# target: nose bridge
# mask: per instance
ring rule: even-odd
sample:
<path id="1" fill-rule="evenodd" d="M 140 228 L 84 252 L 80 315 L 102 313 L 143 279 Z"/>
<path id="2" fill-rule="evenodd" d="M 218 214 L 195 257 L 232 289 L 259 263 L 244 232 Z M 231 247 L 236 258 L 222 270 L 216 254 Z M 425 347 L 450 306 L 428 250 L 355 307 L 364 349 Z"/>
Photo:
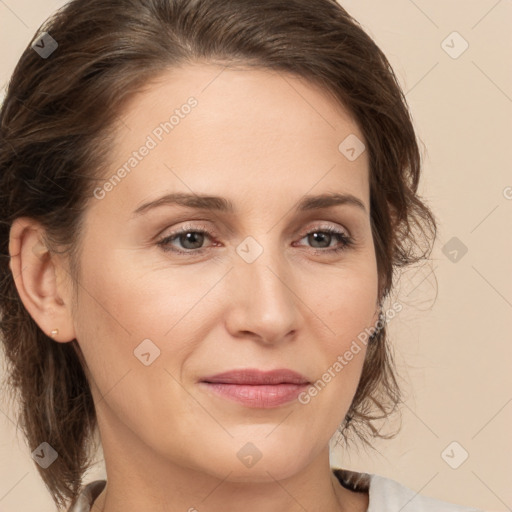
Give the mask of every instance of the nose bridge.
<path id="1" fill-rule="evenodd" d="M 293 291 L 293 283 L 281 245 L 276 241 L 271 232 L 257 238 L 249 236 L 237 246 L 236 251 L 235 267 L 232 278 L 235 284 L 233 292 L 235 294 L 237 307 L 243 309 L 242 317 L 246 323 L 238 327 L 245 331 L 250 331 L 270 339 L 286 335 L 291 330 L 295 328 L 297 299 Z"/>

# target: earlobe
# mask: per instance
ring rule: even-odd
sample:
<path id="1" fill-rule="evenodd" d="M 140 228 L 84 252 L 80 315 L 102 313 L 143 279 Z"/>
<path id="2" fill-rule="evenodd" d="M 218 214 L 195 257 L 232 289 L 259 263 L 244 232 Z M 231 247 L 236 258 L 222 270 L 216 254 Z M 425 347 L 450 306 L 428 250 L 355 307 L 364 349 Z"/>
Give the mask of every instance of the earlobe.
<path id="1" fill-rule="evenodd" d="M 44 228 L 35 220 L 27 217 L 18 217 L 13 223 L 10 230 L 9 248 L 10 260 L 9 264 L 18 293 L 27 311 L 45 334 L 58 342 L 67 342 L 74 339 L 75 335 L 71 312 L 69 290 L 56 277 L 65 270 L 59 266 L 59 261 L 49 251 L 43 241 Z"/>

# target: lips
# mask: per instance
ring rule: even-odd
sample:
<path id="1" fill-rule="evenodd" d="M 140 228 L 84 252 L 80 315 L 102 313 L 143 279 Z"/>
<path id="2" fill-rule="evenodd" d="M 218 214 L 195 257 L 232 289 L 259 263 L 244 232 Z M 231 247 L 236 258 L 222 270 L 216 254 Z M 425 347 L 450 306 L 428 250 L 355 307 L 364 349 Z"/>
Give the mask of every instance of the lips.
<path id="1" fill-rule="evenodd" d="M 252 408 L 267 409 L 279 407 L 292 402 L 297 399 L 298 395 L 308 387 L 309 383 L 308 379 L 297 372 L 287 369 L 281 369 L 269 371 L 263 371 L 255 369 L 244 369 L 242 370 L 235 370 L 217 374 L 203 378 L 199 383 L 200 387 L 211 396 L 218 397 L 241 404 L 245 407 Z"/>
<path id="2" fill-rule="evenodd" d="M 201 379 L 202 382 L 247 385 L 266 385 L 289 384 L 296 384 L 298 385 L 309 384 L 308 379 L 302 375 L 292 370 L 286 369 L 280 369 L 269 371 L 263 371 L 255 369 L 245 369 L 243 370 L 235 370 L 217 374 Z"/>

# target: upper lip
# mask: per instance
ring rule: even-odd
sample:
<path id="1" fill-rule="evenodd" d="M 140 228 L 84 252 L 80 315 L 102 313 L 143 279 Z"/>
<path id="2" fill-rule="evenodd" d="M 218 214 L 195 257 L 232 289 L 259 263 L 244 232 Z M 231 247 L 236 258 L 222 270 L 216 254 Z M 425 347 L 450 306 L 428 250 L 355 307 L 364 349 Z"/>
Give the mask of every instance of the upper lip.
<path id="1" fill-rule="evenodd" d="M 268 371 L 264 371 L 256 369 L 240 369 L 225 372 L 206 377 L 201 379 L 202 382 L 235 384 L 246 385 L 272 385 L 285 383 L 290 384 L 309 384 L 308 379 L 299 373 L 289 369 L 279 369 Z"/>

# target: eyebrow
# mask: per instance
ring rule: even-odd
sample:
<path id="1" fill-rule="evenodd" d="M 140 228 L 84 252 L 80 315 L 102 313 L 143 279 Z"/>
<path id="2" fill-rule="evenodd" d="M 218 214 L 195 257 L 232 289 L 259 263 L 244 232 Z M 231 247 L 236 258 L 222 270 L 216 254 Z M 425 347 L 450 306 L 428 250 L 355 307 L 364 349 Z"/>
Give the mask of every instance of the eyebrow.
<path id="1" fill-rule="evenodd" d="M 223 213 L 234 213 L 235 209 L 233 203 L 229 200 L 225 198 L 217 196 L 202 195 L 183 193 L 170 193 L 159 198 L 145 203 L 140 206 L 133 212 L 132 217 L 136 217 L 141 215 L 152 209 L 166 205 L 178 205 L 193 209 L 222 212 Z M 366 213 L 366 208 L 363 202 L 354 195 L 346 193 L 324 193 L 326 194 L 305 196 L 295 205 L 295 211 L 299 212 L 324 209 L 339 205 L 348 205 L 356 207 Z"/>

